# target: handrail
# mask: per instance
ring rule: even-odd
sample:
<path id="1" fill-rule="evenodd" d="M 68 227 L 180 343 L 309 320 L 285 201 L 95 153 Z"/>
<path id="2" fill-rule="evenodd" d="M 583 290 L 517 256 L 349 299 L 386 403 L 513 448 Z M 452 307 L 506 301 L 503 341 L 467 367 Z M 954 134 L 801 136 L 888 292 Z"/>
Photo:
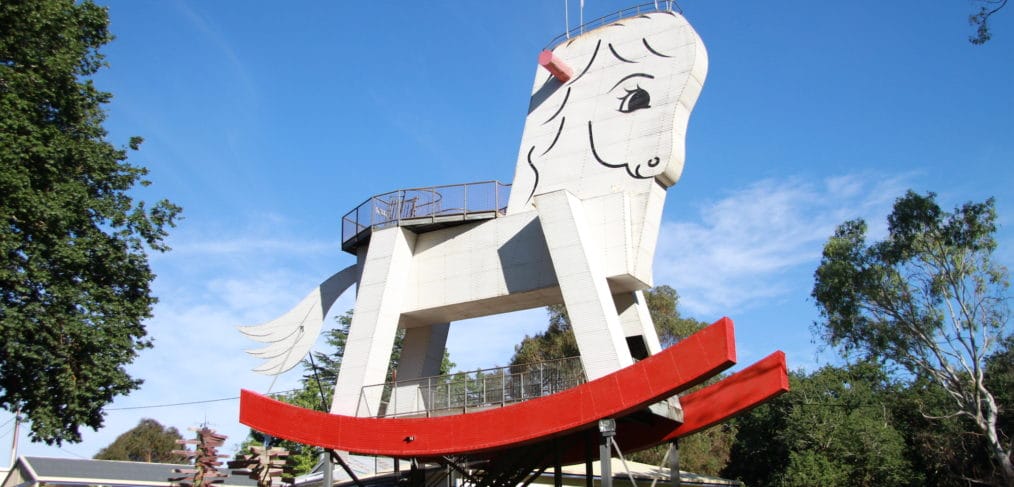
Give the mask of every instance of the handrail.
<path id="1" fill-rule="evenodd" d="M 360 405 L 366 408 L 365 416 L 382 417 L 426 416 L 464 413 L 491 407 L 499 407 L 557 393 L 585 383 L 586 379 L 579 357 L 566 358 L 535 363 L 491 368 L 363 386 Z M 372 405 L 362 403 L 368 389 L 382 388 L 380 404 Z"/>
<path id="2" fill-rule="evenodd" d="M 655 0 L 657 1 L 637 5 L 625 8 L 602 16 L 584 23 L 557 36 L 550 41 L 544 48 L 544 50 L 551 50 L 564 41 L 574 36 L 582 34 L 587 31 L 627 17 L 645 12 L 668 11 L 670 12 L 674 10 L 681 14 L 684 12 L 674 0 Z"/>
<path id="3" fill-rule="evenodd" d="M 346 250 L 356 247 L 367 240 L 371 230 L 409 223 L 415 225 L 433 223 L 458 217 L 462 219 L 478 217 L 493 217 L 505 214 L 510 186 L 494 180 L 471 183 L 403 189 L 372 196 L 342 217 L 342 247 Z"/>

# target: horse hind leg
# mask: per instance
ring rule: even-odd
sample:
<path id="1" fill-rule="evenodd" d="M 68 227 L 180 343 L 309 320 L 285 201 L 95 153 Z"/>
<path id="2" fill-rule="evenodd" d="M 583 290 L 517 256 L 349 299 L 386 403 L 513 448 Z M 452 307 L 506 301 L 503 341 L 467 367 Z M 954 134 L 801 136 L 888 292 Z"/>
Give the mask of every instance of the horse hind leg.
<path id="1" fill-rule="evenodd" d="M 661 346 L 643 291 L 636 291 L 631 293 L 620 293 L 613 296 L 620 322 L 630 351 L 633 358 L 640 360 L 661 352 Z"/>
<path id="2" fill-rule="evenodd" d="M 426 412 L 433 409 L 433 384 L 422 381 L 440 374 L 450 325 L 446 322 L 431 325 L 406 328 L 396 373 L 397 383 L 391 397 L 388 413 L 396 415 Z"/>

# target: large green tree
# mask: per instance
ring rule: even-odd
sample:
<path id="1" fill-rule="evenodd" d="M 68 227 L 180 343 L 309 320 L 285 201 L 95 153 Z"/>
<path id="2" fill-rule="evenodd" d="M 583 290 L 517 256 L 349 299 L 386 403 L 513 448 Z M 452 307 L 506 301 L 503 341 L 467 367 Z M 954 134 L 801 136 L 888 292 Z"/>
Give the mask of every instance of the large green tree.
<path id="1" fill-rule="evenodd" d="M 734 420 L 738 429 L 729 464 L 722 474 L 744 481 L 751 486 L 919 486 L 924 478 L 912 467 L 903 433 L 895 426 L 893 404 L 901 385 L 891 380 L 877 363 L 864 362 L 846 367 L 826 366 L 809 375 L 799 372 L 790 374 L 791 391 Z"/>
<path id="2" fill-rule="evenodd" d="M 146 185 L 144 168 L 126 162 L 127 148 L 116 148 L 106 140 L 103 106 L 112 96 L 96 88 L 89 78 L 105 65 L 99 49 L 110 40 L 107 11 L 88 1 L 58 0 L 0 1 L 0 256 L 0 408 L 21 411 L 31 422 L 31 440 L 52 443 L 81 440 L 80 426 L 102 427 L 104 407 L 117 396 L 135 390 L 141 383 L 124 370 L 142 348 L 151 347 L 143 323 L 156 303 L 148 285 L 153 278 L 145 252 L 167 250 L 164 240 L 180 209 L 164 200 L 149 206 L 128 194 L 135 185 Z M 141 139 L 131 138 L 128 148 L 136 149 Z"/>
<path id="3" fill-rule="evenodd" d="M 141 420 L 137 426 L 120 435 L 109 445 L 98 452 L 93 458 L 103 460 L 115 460 L 152 463 L 179 463 L 185 459 L 181 456 L 171 452 L 179 447 L 176 441 L 183 439 L 179 431 L 174 427 L 165 427 L 155 420 L 146 418 Z"/>
<path id="4" fill-rule="evenodd" d="M 1014 484 L 1014 468 L 1011 463 L 1011 445 L 998 425 L 1001 412 L 995 392 L 986 378 L 988 359 L 1010 334 L 1009 321 L 1008 270 L 992 261 L 996 215 L 992 199 L 979 203 L 967 203 L 950 212 L 940 209 L 934 194 L 920 195 L 911 191 L 896 201 L 888 220 L 888 234 L 882 242 L 866 243 L 866 222 L 854 219 L 839 226 L 824 248 L 823 258 L 815 274 L 813 294 L 823 319 L 814 326 L 822 339 L 838 348 L 846 356 L 855 355 L 903 367 L 911 375 L 935 382 L 949 397 L 950 407 L 947 416 L 963 416 L 971 422 L 975 433 L 984 436 L 990 456 L 1007 485 Z"/>

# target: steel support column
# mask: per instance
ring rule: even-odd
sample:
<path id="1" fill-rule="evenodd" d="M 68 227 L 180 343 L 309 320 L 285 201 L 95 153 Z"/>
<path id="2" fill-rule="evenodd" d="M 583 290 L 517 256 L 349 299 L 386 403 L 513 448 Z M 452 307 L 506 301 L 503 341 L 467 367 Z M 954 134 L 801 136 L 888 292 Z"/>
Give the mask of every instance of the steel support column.
<path id="1" fill-rule="evenodd" d="M 671 485 L 674 487 L 681 487 L 680 470 L 679 440 L 675 439 L 670 442 L 670 459 L 669 457 L 670 465 Z"/>
<path id="2" fill-rule="evenodd" d="M 600 461 L 600 487 L 612 487 L 611 455 L 612 453 L 612 438 L 616 432 L 616 424 L 614 419 L 605 419 L 599 421 L 600 442 L 599 441 Z"/>

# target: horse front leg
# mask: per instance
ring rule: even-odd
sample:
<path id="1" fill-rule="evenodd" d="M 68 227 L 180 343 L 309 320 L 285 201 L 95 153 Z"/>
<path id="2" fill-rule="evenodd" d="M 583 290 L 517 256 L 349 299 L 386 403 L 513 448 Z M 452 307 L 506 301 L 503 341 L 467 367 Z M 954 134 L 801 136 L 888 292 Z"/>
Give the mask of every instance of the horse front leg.
<path id="1" fill-rule="evenodd" d="M 600 245 L 591 238 L 594 233 L 585 214 L 582 202 L 565 189 L 535 196 L 535 204 L 548 249 L 581 355 L 581 360 L 588 380 L 593 380 L 634 364 L 626 341 L 614 301 L 606 278 Z"/>
<path id="2" fill-rule="evenodd" d="M 391 355 L 408 290 L 408 283 L 416 239 L 416 234 L 399 226 L 373 232 L 365 258 L 353 316 L 331 407 L 331 413 L 353 416 L 371 416 L 379 414 L 382 388 L 363 389 L 363 386 L 384 383 L 390 362 Z"/>

